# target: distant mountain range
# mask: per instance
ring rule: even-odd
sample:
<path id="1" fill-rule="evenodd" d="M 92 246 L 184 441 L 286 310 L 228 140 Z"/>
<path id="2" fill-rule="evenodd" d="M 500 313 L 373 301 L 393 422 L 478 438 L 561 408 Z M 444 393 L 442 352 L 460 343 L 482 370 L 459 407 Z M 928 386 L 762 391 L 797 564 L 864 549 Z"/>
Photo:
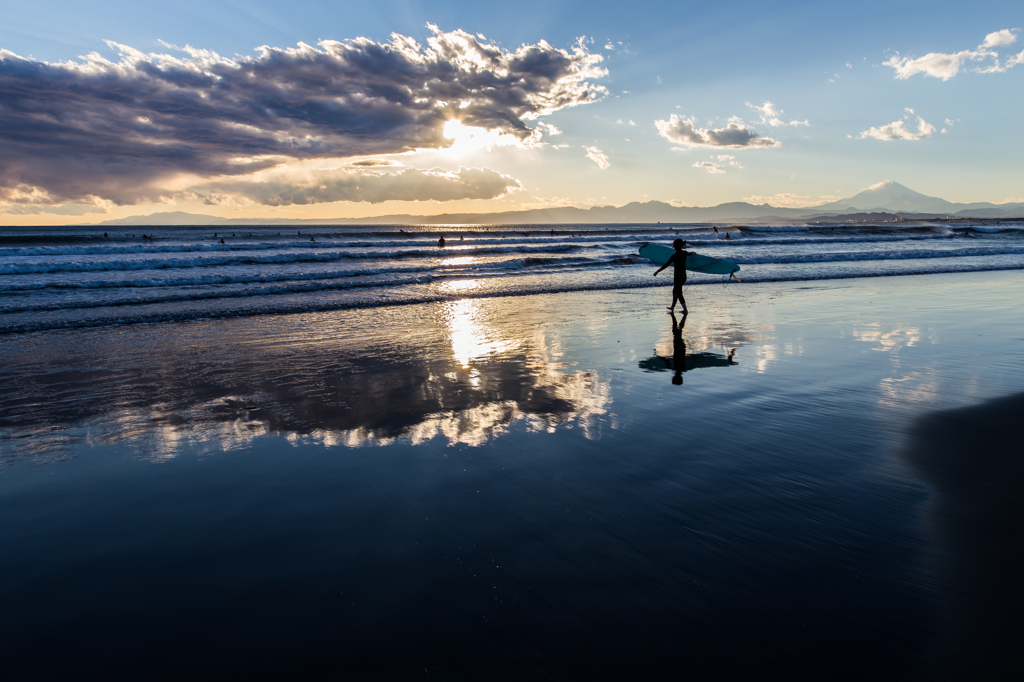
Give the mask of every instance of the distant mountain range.
<path id="1" fill-rule="evenodd" d="M 305 219 L 226 218 L 181 212 L 165 212 L 106 221 L 99 225 L 247 225 L 263 224 L 286 225 L 337 224 L 528 224 L 617 223 L 793 222 L 885 220 L 899 218 L 913 220 L 936 218 L 1024 218 L 1024 203 L 993 204 L 988 202 L 956 203 L 919 193 L 888 179 L 849 198 L 804 208 L 786 208 L 740 202 L 730 202 L 711 207 L 677 207 L 660 201 L 634 202 L 621 206 L 597 206 L 587 209 L 564 207 L 490 213 L 455 213 L 426 216 L 395 214 L 365 218 Z"/>

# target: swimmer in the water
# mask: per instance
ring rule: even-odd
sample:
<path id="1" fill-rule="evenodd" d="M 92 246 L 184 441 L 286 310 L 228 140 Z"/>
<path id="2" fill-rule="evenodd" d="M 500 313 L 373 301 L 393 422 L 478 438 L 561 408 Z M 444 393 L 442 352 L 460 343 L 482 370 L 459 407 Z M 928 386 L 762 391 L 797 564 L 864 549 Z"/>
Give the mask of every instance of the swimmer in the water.
<path id="1" fill-rule="evenodd" d="M 438 247 L 442 247 L 441 248 L 445 247 L 446 242 L 443 236 L 441 236 L 438 241 L 437 243 Z"/>

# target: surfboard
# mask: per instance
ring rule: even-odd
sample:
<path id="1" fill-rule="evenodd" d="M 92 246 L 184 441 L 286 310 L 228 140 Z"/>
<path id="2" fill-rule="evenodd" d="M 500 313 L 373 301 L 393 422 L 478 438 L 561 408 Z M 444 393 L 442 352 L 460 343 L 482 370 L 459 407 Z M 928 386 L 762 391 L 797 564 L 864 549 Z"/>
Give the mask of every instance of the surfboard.
<path id="1" fill-rule="evenodd" d="M 717 259 L 701 255 L 695 254 L 687 257 L 686 269 L 690 271 L 711 274 L 722 274 L 726 275 L 740 271 L 740 265 L 725 259 Z M 639 255 L 658 264 L 665 264 L 675 251 L 672 247 L 660 244 L 646 244 L 639 249 Z"/>

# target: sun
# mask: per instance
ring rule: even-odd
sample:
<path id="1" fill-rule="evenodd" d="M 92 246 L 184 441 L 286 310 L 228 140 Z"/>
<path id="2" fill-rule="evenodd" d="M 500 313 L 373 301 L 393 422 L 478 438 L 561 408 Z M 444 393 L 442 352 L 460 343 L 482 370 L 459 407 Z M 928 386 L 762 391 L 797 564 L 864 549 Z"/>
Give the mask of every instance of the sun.
<path id="1" fill-rule="evenodd" d="M 459 119 L 450 119 L 445 123 L 443 133 L 445 138 L 454 141 L 448 149 L 454 152 L 471 152 L 483 149 L 490 150 L 495 147 L 513 146 L 521 148 L 527 146 L 515 136 L 504 133 L 497 129 L 490 130 L 485 128 L 465 125 Z"/>

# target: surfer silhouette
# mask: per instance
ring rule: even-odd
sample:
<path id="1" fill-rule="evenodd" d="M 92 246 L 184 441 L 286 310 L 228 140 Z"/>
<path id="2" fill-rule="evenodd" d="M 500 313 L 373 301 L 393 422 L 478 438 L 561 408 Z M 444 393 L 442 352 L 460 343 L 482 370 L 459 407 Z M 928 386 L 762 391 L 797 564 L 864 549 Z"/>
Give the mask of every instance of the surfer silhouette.
<path id="1" fill-rule="evenodd" d="M 442 236 L 438 241 L 437 243 L 438 247 L 445 247 L 446 242 L 445 241 L 444 237 Z"/>
<path id="2" fill-rule="evenodd" d="M 670 265 L 674 265 L 674 275 L 671 304 L 667 309 L 673 312 L 677 301 L 679 301 L 682 311 L 685 316 L 688 312 L 687 307 L 683 296 L 682 289 L 686 282 L 687 277 L 686 272 L 686 258 L 693 253 L 684 250 L 686 243 L 683 239 L 675 238 L 672 244 L 676 252 L 669 257 L 667 262 L 654 272 L 655 276 Z"/>

